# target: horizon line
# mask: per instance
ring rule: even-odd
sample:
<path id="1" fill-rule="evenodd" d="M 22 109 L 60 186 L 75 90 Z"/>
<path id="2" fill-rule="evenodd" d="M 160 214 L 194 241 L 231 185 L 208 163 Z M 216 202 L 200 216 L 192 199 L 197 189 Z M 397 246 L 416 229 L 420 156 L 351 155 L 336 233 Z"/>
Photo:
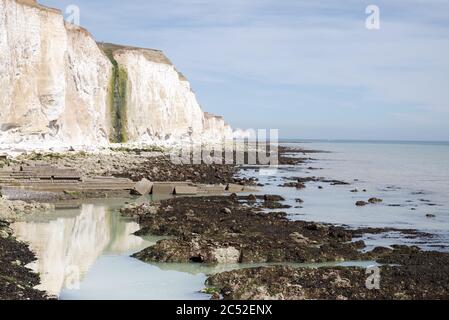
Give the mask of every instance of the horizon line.
<path id="1" fill-rule="evenodd" d="M 279 142 L 286 141 L 295 141 L 299 142 L 303 141 L 306 142 L 315 141 L 319 141 L 324 142 L 322 141 L 331 142 L 386 142 L 415 143 L 449 143 L 449 140 L 419 140 L 397 139 L 340 139 L 318 138 L 279 138 Z"/>

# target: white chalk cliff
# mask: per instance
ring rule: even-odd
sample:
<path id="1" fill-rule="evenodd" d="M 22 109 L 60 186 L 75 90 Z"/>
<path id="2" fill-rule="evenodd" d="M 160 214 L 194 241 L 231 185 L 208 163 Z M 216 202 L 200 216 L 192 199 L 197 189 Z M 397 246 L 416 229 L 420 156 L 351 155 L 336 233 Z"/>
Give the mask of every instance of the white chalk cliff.
<path id="1" fill-rule="evenodd" d="M 185 140 L 208 141 L 232 137 L 232 131 L 222 118 L 204 113 L 199 105 L 187 79 L 179 73 L 161 51 L 108 44 L 97 44 L 93 38 L 85 29 L 65 22 L 60 11 L 37 4 L 35 0 L 0 0 L 0 146 L 38 148 L 65 146 L 104 146 L 114 142 L 146 143 L 161 142 L 177 142 Z"/>

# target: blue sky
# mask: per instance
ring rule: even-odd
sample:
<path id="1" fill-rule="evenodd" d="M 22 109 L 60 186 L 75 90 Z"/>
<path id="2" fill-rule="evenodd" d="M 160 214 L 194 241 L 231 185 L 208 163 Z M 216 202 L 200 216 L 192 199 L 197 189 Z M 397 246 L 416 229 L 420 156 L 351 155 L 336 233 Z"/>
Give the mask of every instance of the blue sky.
<path id="1" fill-rule="evenodd" d="M 348 0 L 344 1 L 326 0 L 230 0 L 226 1 L 206 0 L 119 0 L 39 0 L 43 4 L 62 9 L 71 4 L 79 5 L 81 12 L 81 25 L 89 29 L 97 40 L 137 46 L 161 49 L 189 79 L 201 105 L 207 111 L 225 116 L 234 128 L 279 128 L 281 137 L 288 138 L 364 139 L 449 140 L 449 0 Z M 374 4 L 380 8 L 381 30 L 365 29 L 366 6 Z"/>

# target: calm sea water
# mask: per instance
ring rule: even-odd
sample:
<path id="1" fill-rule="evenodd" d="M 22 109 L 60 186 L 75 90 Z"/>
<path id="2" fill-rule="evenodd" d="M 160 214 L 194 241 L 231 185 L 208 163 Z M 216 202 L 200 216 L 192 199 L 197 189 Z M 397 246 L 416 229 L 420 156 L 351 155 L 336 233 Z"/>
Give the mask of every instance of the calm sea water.
<path id="1" fill-rule="evenodd" d="M 292 219 L 296 219 L 343 224 L 355 227 L 365 226 L 374 227 L 390 227 L 406 229 L 417 229 L 435 234 L 434 239 L 418 240 L 405 239 L 394 233 L 366 239 L 369 244 L 378 245 L 393 243 L 402 243 L 415 244 L 427 248 L 446 250 L 449 243 L 449 143 L 417 142 L 356 142 L 344 141 L 338 142 L 316 141 L 289 142 L 283 145 L 308 149 L 328 151 L 328 153 L 308 154 L 314 160 L 301 168 L 287 167 L 280 167 L 276 175 L 262 176 L 250 171 L 244 174 L 258 176 L 260 181 L 267 184 L 261 192 L 282 194 L 293 208 L 286 210 Z M 304 191 L 291 188 L 278 188 L 284 182 L 282 177 L 302 177 L 313 176 L 348 181 L 350 186 L 332 186 L 326 183 L 309 183 Z M 371 196 L 385 200 L 382 204 L 356 208 L 355 203 L 360 200 L 367 201 Z M 299 209 L 295 199 L 300 198 L 305 201 Z M 355 189 L 368 191 L 366 192 L 351 193 Z M 427 218 L 428 214 L 434 215 L 434 218 Z M 314 170 L 306 169 L 313 166 Z"/>

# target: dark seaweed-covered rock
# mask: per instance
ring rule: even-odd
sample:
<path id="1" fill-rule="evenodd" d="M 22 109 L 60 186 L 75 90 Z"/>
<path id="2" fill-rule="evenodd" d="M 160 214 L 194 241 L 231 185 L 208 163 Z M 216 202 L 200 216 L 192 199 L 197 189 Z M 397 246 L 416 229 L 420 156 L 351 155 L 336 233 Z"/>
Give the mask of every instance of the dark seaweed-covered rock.
<path id="1" fill-rule="evenodd" d="M 173 262 L 202 262 L 206 263 L 233 262 L 245 263 L 258 262 L 304 262 L 352 260 L 357 259 L 362 255 L 358 251 L 360 244 L 351 243 L 352 237 L 351 232 L 339 227 L 322 224 L 318 225 L 302 221 L 289 221 L 284 213 L 272 213 L 262 212 L 258 206 L 245 201 L 247 197 L 234 197 L 211 197 L 179 198 L 162 201 L 157 214 L 150 212 L 141 216 L 139 220 L 142 228 L 138 235 L 149 234 L 171 236 L 175 239 L 164 240 L 151 247 L 139 252 L 134 256 L 144 261 Z M 230 212 L 226 213 L 221 212 L 221 208 L 228 208 Z"/>
<path id="2" fill-rule="evenodd" d="M 247 179 L 243 181 L 235 176 L 237 171 L 236 167 L 232 165 L 228 165 L 212 164 L 208 165 L 204 164 L 176 164 L 172 162 L 169 156 L 162 155 L 157 157 L 148 157 L 138 166 L 129 168 L 128 170 L 113 171 L 109 173 L 118 177 L 124 177 L 132 179 L 134 181 L 139 181 L 145 178 L 151 181 L 191 181 L 197 183 L 220 184 L 233 183 L 254 184 L 254 180 Z"/>
<path id="3" fill-rule="evenodd" d="M 379 247 L 366 254 L 365 259 L 376 260 L 384 265 L 376 269 L 329 267 L 315 269 L 295 268 L 283 266 L 278 266 L 231 271 L 212 276 L 207 280 L 206 284 L 213 287 L 221 293 L 225 299 L 239 299 L 252 300 L 267 299 L 300 300 L 306 299 L 371 300 L 386 299 L 390 300 L 419 299 L 449 299 L 449 253 L 425 252 L 416 247 L 393 246 L 393 249 Z M 379 272 L 377 279 L 372 278 L 373 272 Z"/>
<path id="4" fill-rule="evenodd" d="M 264 197 L 264 201 L 269 202 L 274 202 L 285 201 L 285 200 L 282 196 L 276 195 L 265 195 Z"/>
<path id="5" fill-rule="evenodd" d="M 40 283 L 39 276 L 24 266 L 35 260 L 35 258 L 26 245 L 17 241 L 13 236 L 8 223 L 0 221 L 0 300 L 44 300 L 49 298 L 44 292 L 33 289 Z"/>
<path id="6" fill-rule="evenodd" d="M 371 198 L 367 201 L 371 204 L 375 204 L 382 203 L 383 201 L 382 199 L 376 198 Z"/>

